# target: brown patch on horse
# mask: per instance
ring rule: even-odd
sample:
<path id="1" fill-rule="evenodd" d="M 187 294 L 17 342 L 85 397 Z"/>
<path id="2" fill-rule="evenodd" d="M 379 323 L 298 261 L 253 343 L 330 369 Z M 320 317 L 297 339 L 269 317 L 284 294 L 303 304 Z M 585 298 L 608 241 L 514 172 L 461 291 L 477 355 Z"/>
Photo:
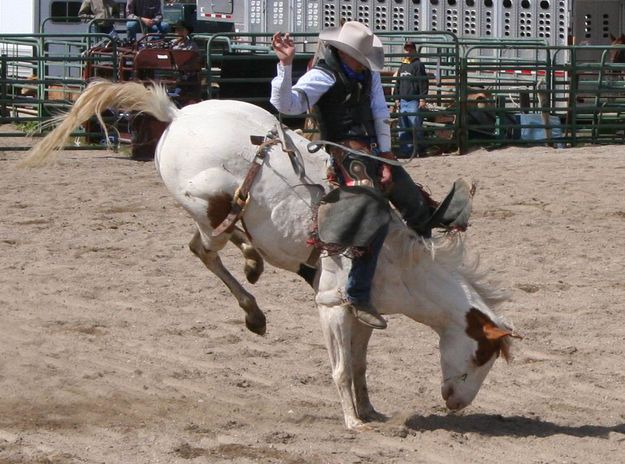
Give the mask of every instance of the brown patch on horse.
<path id="1" fill-rule="evenodd" d="M 491 359 L 493 355 L 499 356 L 500 352 L 507 361 L 510 355 L 509 350 L 509 337 L 519 337 L 511 331 L 500 328 L 486 314 L 475 308 L 471 308 L 466 315 L 467 325 L 466 331 L 467 335 L 477 341 L 478 347 L 474 355 L 474 359 L 477 366 L 482 366 Z"/>
<path id="2" fill-rule="evenodd" d="M 209 219 L 210 223 L 213 228 L 217 228 L 227 217 L 231 210 L 233 197 L 227 193 L 222 192 L 209 198 L 208 201 L 207 216 Z M 232 226 L 227 229 L 226 232 L 232 232 L 234 225 L 233 223 Z"/>

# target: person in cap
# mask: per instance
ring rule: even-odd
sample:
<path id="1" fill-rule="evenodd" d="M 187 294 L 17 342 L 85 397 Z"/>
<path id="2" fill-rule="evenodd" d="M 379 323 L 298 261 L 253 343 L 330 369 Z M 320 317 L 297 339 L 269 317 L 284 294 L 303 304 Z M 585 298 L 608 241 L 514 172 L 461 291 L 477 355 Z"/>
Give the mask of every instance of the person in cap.
<path id="1" fill-rule="evenodd" d="M 428 76 L 424 64 L 418 59 L 415 42 L 407 41 L 404 46 L 405 56 L 397 72 L 397 79 L 395 85 L 394 92 L 396 99 L 395 110 L 400 112 L 399 126 L 402 130 L 399 135 L 400 145 L 400 150 L 403 156 L 410 157 L 414 153 L 413 136 L 413 127 L 416 140 L 416 156 L 426 156 L 426 151 L 424 141 L 424 135 L 422 127 L 423 117 L 419 113 L 425 109 L 429 86 Z"/>
<path id="2" fill-rule="evenodd" d="M 278 111 L 287 114 L 302 114 L 312 108 L 317 118 L 322 139 L 361 151 L 368 151 L 382 158 L 395 159 L 391 151 L 391 135 L 388 121 L 390 114 L 386 103 L 379 71 L 384 67 L 384 54 L 381 41 L 364 24 L 347 20 L 340 29 L 323 30 L 318 37 L 326 46 L 323 57 L 292 86 L 292 65 L 295 55 L 295 45 L 289 34 L 276 33 L 271 42 L 278 58 L 277 75 L 272 81 L 271 102 Z M 427 221 L 431 211 L 422 192 L 402 167 L 352 155 L 330 145 L 335 179 L 329 174 L 329 181 L 336 180 L 338 184 L 375 185 L 382 189 L 410 226 L 423 236 L 429 236 Z M 377 329 L 385 328 L 387 323 L 370 301 L 370 292 L 378 255 L 386 234 L 384 227 L 373 240 L 366 254 L 354 258 L 346 286 L 347 306 L 360 322 Z M 351 168 L 354 162 L 365 164 L 367 169 L 358 177 Z"/>
<path id="3" fill-rule="evenodd" d="M 177 36 L 172 43 L 171 48 L 177 50 L 192 50 L 197 51 L 198 47 L 196 43 L 191 39 L 190 35 L 193 31 L 193 27 L 189 24 L 181 20 L 173 24 L 173 29 Z"/>

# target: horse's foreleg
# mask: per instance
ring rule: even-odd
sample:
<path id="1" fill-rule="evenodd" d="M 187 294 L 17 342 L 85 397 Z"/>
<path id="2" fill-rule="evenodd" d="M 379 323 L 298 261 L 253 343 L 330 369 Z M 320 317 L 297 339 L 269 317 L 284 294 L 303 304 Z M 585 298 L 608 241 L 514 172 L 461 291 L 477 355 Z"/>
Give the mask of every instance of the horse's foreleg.
<path id="1" fill-rule="evenodd" d="M 237 300 L 240 306 L 246 313 L 246 327 L 251 331 L 260 335 L 264 335 L 266 328 L 266 319 L 263 313 L 259 308 L 253 295 L 247 292 L 237 280 L 230 273 L 224 266 L 217 252 L 206 248 L 204 245 L 199 231 L 197 231 L 189 244 L 190 250 L 204 263 L 207 268 L 223 281 Z"/>
<path id="2" fill-rule="evenodd" d="M 239 248 L 245 259 L 244 272 L 248 281 L 253 284 L 257 282 L 261 275 L 264 269 L 264 260 L 248 239 L 244 231 L 235 227 L 231 235 L 230 240 L 233 244 Z"/>
<path id="3" fill-rule="evenodd" d="M 366 382 L 367 354 L 368 343 L 372 332 L 371 328 L 359 323 L 353 326 L 351 341 L 352 363 L 354 393 L 356 400 L 356 405 L 359 417 L 366 421 L 379 420 L 387 418 L 376 411 L 370 401 Z"/>
<path id="4" fill-rule="evenodd" d="M 358 416 L 352 389 L 353 374 L 352 369 L 352 340 L 351 342 L 353 318 L 347 310 L 341 306 L 330 306 L 318 305 L 323 334 L 329 354 L 332 371 L 332 376 L 338 391 L 344 415 L 345 423 L 348 429 L 361 427 L 365 424 Z"/>

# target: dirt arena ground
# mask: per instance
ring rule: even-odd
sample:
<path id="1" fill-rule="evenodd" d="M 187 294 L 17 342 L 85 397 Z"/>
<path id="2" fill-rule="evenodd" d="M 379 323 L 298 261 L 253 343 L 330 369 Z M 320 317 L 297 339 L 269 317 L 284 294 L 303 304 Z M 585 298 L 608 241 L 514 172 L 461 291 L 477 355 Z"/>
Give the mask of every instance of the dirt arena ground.
<path id="1" fill-rule="evenodd" d="M 398 316 L 389 317 L 389 329 L 374 333 L 370 350 L 369 383 L 373 404 L 390 418 L 367 432 L 345 431 L 310 288 L 296 276 L 270 267 L 253 290 L 268 318 L 268 334 L 262 338 L 245 330 L 242 312 L 222 284 L 186 248 L 194 227 L 162 185 L 151 162 L 137 162 L 107 151 L 63 151 L 59 164 L 34 171 L 16 168 L 22 152 L 0 152 L 0 463 L 242 463 L 328 464 L 375 463 L 625 463 L 625 145 L 554 150 L 545 147 L 475 152 L 467 156 L 434 157 L 413 161 L 408 171 L 440 198 L 459 175 L 479 182 L 468 243 L 481 257 L 482 268 L 511 291 L 511 300 L 499 309 L 526 338 L 517 343 L 513 363 L 498 360 L 473 404 L 461 413 L 448 415 L 440 395 L 440 371 L 436 336 L 430 329 Z M 242 279 L 239 251 L 231 247 L 224 254 L 226 264 Z M 2 144 L 21 142 L 4 138 Z"/>

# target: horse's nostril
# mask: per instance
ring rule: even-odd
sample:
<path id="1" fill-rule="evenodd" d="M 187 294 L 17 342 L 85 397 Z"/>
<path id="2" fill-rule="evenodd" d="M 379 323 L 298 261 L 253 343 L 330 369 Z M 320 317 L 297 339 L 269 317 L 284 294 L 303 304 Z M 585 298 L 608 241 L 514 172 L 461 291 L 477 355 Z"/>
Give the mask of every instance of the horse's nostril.
<path id="1" fill-rule="evenodd" d="M 456 411 L 463 408 L 464 404 L 459 400 L 448 400 L 447 402 L 446 400 L 446 405 L 449 410 Z"/>
<path id="2" fill-rule="evenodd" d="M 442 392 L 442 396 L 445 401 L 446 401 L 453 395 L 454 391 L 453 386 L 450 385 L 443 388 Z"/>

